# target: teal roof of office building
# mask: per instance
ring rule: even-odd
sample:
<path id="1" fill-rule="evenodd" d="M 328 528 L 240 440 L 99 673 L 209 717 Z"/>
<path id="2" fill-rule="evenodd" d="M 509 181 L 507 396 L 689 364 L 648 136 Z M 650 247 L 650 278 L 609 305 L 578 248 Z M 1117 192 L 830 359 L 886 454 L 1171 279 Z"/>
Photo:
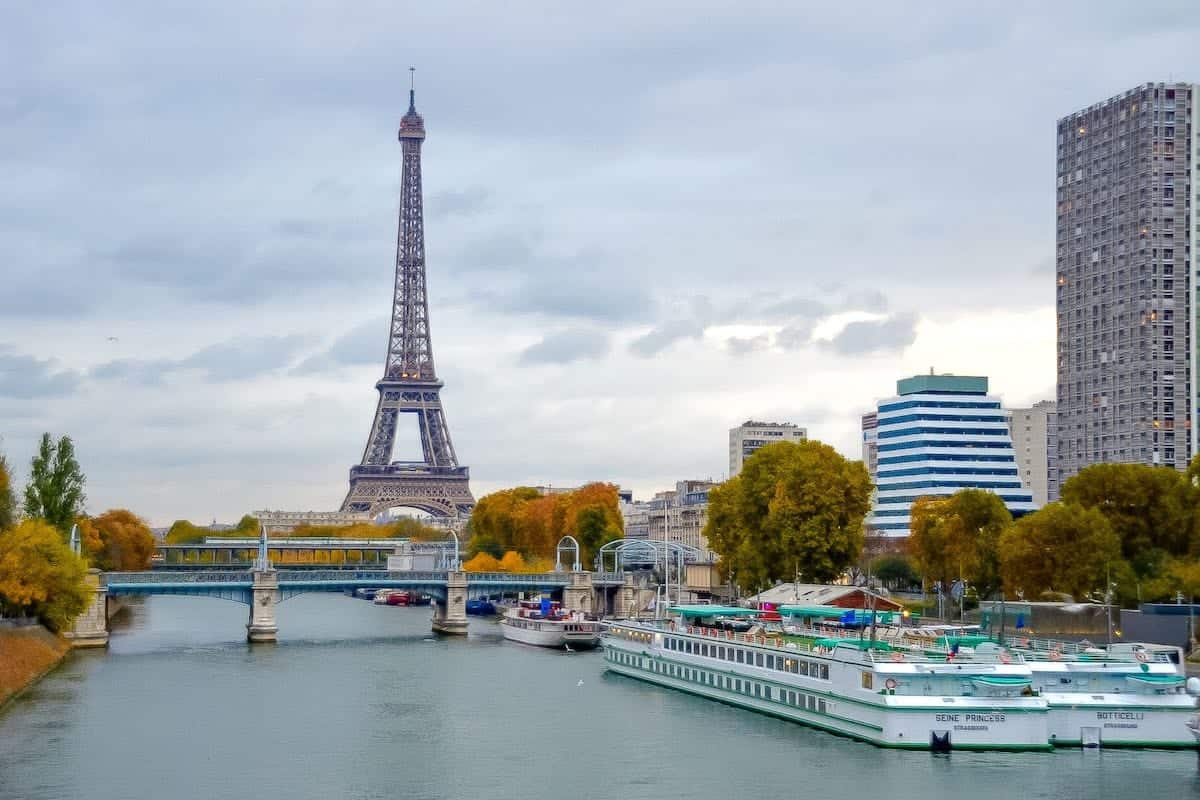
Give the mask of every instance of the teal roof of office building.
<path id="1" fill-rule="evenodd" d="M 905 395 L 930 392 L 964 394 L 988 394 L 988 378 L 984 376 L 965 376 L 944 374 L 942 375 L 919 375 L 897 381 L 897 395 Z"/>

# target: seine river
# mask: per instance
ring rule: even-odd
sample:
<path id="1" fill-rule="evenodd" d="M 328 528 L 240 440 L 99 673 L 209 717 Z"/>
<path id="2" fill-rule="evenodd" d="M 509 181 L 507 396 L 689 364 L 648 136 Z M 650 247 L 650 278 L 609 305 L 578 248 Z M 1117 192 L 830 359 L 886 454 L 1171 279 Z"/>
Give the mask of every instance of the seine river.
<path id="1" fill-rule="evenodd" d="M 252 648 L 243 642 L 246 607 L 213 599 L 155 597 L 118 619 L 108 652 L 78 654 L 0 716 L 0 798 L 19 800 L 152 800 L 394 798 L 554 798 L 713 798 L 728 799 L 823 798 L 1121 798 L 1136 800 L 1200 795 L 1197 755 L 1188 752 L 1066 751 L 1050 754 L 956 753 L 946 756 L 888 751 L 605 673 L 598 653 L 569 655 L 502 642 L 494 623 L 476 621 L 467 640 L 439 640 L 429 636 L 429 610 L 380 607 L 339 595 L 306 595 L 280 606 L 280 643 Z"/>

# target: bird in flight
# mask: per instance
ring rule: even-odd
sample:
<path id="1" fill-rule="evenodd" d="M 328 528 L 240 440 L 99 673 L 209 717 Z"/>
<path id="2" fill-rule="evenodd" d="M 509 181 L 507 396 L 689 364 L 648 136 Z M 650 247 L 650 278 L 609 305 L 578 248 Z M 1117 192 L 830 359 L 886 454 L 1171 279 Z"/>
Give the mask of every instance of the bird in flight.
<path id="1" fill-rule="evenodd" d="M 107 341 L 111 342 L 115 342 L 119 341 L 118 337 L 114 336 L 107 336 Z"/>

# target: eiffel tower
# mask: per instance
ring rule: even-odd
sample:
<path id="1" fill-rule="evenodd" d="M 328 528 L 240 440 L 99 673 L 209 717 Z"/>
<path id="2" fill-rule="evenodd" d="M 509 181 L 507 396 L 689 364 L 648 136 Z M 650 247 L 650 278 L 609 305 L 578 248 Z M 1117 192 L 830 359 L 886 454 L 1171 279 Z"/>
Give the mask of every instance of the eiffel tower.
<path id="1" fill-rule="evenodd" d="M 425 137 L 424 121 L 415 108 L 415 91 L 410 87 L 410 107 L 401 120 L 399 132 L 403 159 L 401 196 L 392 317 L 384 376 L 376 385 L 380 398 L 361 463 L 350 468 L 349 491 L 340 509 L 345 512 L 368 512 L 374 515 L 396 506 L 415 508 L 444 518 L 468 514 L 475 503 L 469 487 L 469 468 L 458 464 L 440 400 L 441 383 L 435 372 L 430 336 L 424 246 L 421 165 L 421 145 Z M 419 462 L 392 462 L 397 421 L 400 413 L 416 414 L 424 459 Z"/>

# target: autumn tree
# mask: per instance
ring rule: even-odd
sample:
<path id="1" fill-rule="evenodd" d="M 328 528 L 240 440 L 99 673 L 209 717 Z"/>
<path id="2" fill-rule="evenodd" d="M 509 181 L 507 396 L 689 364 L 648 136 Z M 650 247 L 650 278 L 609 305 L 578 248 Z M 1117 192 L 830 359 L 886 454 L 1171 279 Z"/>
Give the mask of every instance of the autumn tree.
<path id="1" fill-rule="evenodd" d="M 65 541 L 76 518 L 82 513 L 85 499 L 84 488 L 85 479 L 75 455 L 73 441 L 67 436 L 63 436 L 56 443 L 48 433 L 43 433 L 38 450 L 32 459 L 30 481 L 25 490 L 24 511 L 27 517 L 43 519 L 58 530 Z"/>
<path id="2" fill-rule="evenodd" d="M 1061 501 L 1097 511 L 1108 521 L 1113 532 L 1119 537 L 1123 555 L 1139 578 L 1145 579 L 1159 574 L 1169 556 L 1186 554 L 1191 547 L 1195 503 L 1189 499 L 1190 481 L 1184 475 L 1169 467 L 1137 464 L 1096 464 L 1085 468 L 1064 483 L 1061 490 Z"/>
<path id="3" fill-rule="evenodd" d="M 756 590 L 793 576 L 797 570 L 810 581 L 828 582 L 842 574 L 858 557 L 864 542 L 863 520 L 868 510 L 871 487 L 869 477 L 861 462 L 847 460 L 830 447 L 814 440 L 800 443 L 780 442 L 760 448 L 745 463 L 740 474 L 710 491 L 708 520 L 704 533 L 712 549 L 720 555 L 723 568 L 744 588 Z"/>
<path id="4" fill-rule="evenodd" d="M 526 569 L 526 565 L 524 560 L 520 554 L 514 551 L 508 551 L 500 560 L 498 567 L 499 571 L 514 573 L 523 573 Z"/>
<path id="5" fill-rule="evenodd" d="M 520 487 L 501 491 L 482 497 L 475 507 L 469 525 L 471 536 L 467 549 L 472 554 L 487 553 L 498 559 L 511 550 L 521 554 L 526 560 L 551 558 L 563 536 L 572 534 L 580 544 L 580 560 L 590 564 L 601 545 L 623 536 L 623 519 L 620 513 L 617 486 L 605 483 L 590 483 L 572 491 L 544 495 L 533 487 Z"/>
<path id="6" fill-rule="evenodd" d="M 8 616 L 35 616 L 54 631 L 64 630 L 86 608 L 91 595 L 85 584 L 86 562 L 71 551 L 56 528 L 42 519 L 26 519 L 9 530 L 0 533 L 0 612 Z"/>
<path id="7" fill-rule="evenodd" d="M 961 577 L 975 587 L 980 597 L 986 598 L 1000 588 L 998 549 L 999 536 L 1012 524 L 1012 517 L 1000 497 L 991 491 L 967 488 L 946 497 L 920 498 L 913 503 L 908 549 L 920 565 L 920 570 L 926 577 L 947 587 L 952 580 Z"/>
<path id="8" fill-rule="evenodd" d="M 462 565 L 465 572 L 496 572 L 501 571 L 501 562 L 490 554 L 481 552 L 471 558 Z"/>
<path id="9" fill-rule="evenodd" d="M 0 531 L 6 530 L 12 527 L 16 522 L 17 510 L 15 495 L 13 490 L 11 470 L 4 455 L 0 452 Z"/>
<path id="10" fill-rule="evenodd" d="M 1094 590 L 1104 588 L 1110 569 L 1121 562 L 1121 541 L 1104 515 L 1096 509 L 1056 502 L 1019 519 L 999 539 L 999 558 L 1003 584 L 1007 592 L 1036 600 L 1043 592 L 1061 592 L 1081 600 Z"/>
<path id="11" fill-rule="evenodd" d="M 93 518 L 81 517 L 78 522 L 81 535 L 82 549 L 93 567 L 106 571 L 135 571 L 148 569 L 155 549 L 154 536 L 145 521 L 126 509 L 113 509 Z"/>

